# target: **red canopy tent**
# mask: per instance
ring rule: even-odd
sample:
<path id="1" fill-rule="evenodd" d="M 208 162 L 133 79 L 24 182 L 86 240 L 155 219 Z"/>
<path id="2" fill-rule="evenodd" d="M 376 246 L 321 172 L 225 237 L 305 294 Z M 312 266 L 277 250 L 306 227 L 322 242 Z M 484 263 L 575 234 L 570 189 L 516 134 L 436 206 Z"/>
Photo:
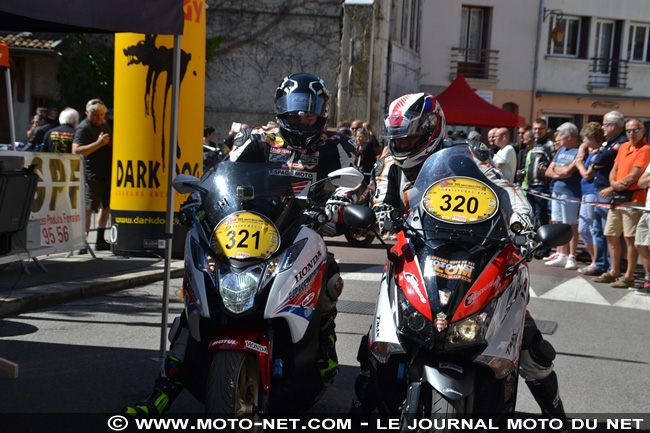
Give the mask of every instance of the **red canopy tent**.
<path id="1" fill-rule="evenodd" d="M 525 119 L 515 113 L 508 112 L 489 103 L 480 97 L 469 85 L 462 74 L 459 74 L 455 80 L 441 93 L 436 97 L 442 108 L 445 115 L 446 123 L 450 125 L 462 125 L 486 127 L 502 127 L 513 128 L 525 124 Z"/>

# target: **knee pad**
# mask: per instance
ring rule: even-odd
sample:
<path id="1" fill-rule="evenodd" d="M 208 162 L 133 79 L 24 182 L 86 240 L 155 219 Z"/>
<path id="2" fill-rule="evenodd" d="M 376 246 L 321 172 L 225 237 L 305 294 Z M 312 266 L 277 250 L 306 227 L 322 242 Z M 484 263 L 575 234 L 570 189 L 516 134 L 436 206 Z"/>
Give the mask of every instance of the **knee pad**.
<path id="1" fill-rule="evenodd" d="M 343 289 L 344 283 L 340 276 L 339 265 L 335 260 L 333 254 L 328 253 L 327 264 L 327 275 L 326 292 L 328 296 L 331 303 L 336 303 Z"/>
<path id="2" fill-rule="evenodd" d="M 551 344 L 546 340 L 543 339 L 528 349 L 530 355 L 532 360 L 543 367 L 547 368 L 551 366 L 553 361 L 556 356 L 556 352 Z"/>

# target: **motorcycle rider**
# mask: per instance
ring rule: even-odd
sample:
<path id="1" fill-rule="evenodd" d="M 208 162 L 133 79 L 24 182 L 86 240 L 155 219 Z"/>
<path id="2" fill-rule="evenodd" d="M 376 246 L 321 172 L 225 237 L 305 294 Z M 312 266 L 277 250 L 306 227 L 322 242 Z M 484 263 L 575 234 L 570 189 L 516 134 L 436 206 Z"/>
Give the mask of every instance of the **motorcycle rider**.
<path id="1" fill-rule="evenodd" d="M 478 167 L 489 180 L 509 196 L 510 209 L 504 209 L 509 216 L 511 225 L 516 222 L 521 223 L 526 231 L 531 231 L 534 227 L 531 207 L 521 191 L 506 179 L 490 160 L 489 149 L 485 144 L 477 142 L 452 142 L 444 140 L 446 126 L 443 112 L 435 98 L 427 93 L 406 94 L 391 103 L 385 118 L 382 138 L 388 140 L 389 155 L 377 162 L 374 173 L 376 190 L 373 205 L 381 231 L 386 226 L 391 209 L 397 209 L 404 214 L 409 212 L 409 195 L 418 193 L 412 189 L 419 172 L 427 158 L 433 153 L 447 145 L 468 144 Z M 557 377 L 552 362 L 555 357 L 555 351 L 550 343 L 544 340 L 533 319 L 527 311 L 525 320 L 520 361 L 520 371 L 533 395 L 545 415 L 567 421 L 559 394 Z M 356 380 L 350 413 L 355 419 L 367 418 L 376 407 L 375 392 L 371 386 L 368 335 L 362 338 L 357 359 L 360 363 L 360 372 Z"/>
<path id="2" fill-rule="evenodd" d="M 326 177 L 331 172 L 340 168 L 354 166 L 354 149 L 345 138 L 338 135 L 327 138 L 325 131 L 328 119 L 330 95 L 323 80 L 313 75 L 300 73 L 285 77 L 276 90 L 275 101 L 275 110 L 278 126 L 241 129 L 235 136 L 232 149 L 229 154 L 230 161 L 252 163 L 278 162 L 285 163 L 288 169 L 286 175 L 292 177 L 294 192 L 299 195 L 297 188 L 306 190 L 313 182 Z M 131 407 L 123 408 L 122 412 L 134 416 L 158 416 L 164 413 L 183 388 L 183 361 L 188 340 L 190 336 L 184 313 L 170 331 L 171 346 L 150 396 L 145 400 Z M 335 332 L 336 302 L 343 288 L 343 281 L 340 276 L 338 266 L 331 252 L 328 257 L 325 307 L 320 319 L 319 348 L 317 363 L 324 383 L 330 383 L 338 371 L 338 360 L 335 348 L 336 337 Z M 314 199 L 325 205 L 325 209 L 331 221 L 337 222 L 341 219 L 345 205 L 353 201 L 356 190 L 338 188 L 331 197 L 324 191 Z"/>

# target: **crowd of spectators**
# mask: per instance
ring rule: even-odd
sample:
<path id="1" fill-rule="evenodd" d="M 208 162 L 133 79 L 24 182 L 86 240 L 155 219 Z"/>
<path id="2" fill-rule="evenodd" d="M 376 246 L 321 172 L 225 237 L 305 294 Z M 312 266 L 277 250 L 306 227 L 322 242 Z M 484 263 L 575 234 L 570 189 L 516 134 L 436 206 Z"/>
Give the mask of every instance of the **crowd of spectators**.
<path id="1" fill-rule="evenodd" d="M 554 133 L 549 130 L 544 119 L 537 119 L 530 125 L 523 125 L 517 129 L 516 143 L 509 143 L 509 131 L 503 128 L 494 128 L 488 132 L 488 144 L 494 149 L 494 162 L 509 180 L 512 162 L 510 148 L 516 151 L 516 168 L 514 179 L 524 190 L 533 209 L 537 224 L 562 223 L 571 225 L 573 237 L 569 244 L 559 246 L 555 252 L 545 251 L 545 266 L 576 270 L 586 276 L 594 276 L 593 282 L 609 284 L 615 288 L 636 290 L 639 295 L 650 295 L 650 197 L 647 193 L 650 182 L 650 147 L 646 139 L 646 130 L 641 119 L 626 119 L 619 111 L 610 111 L 603 116 L 602 122 L 589 122 L 580 131 L 574 123 L 566 122 L 557 127 Z M 576 256 L 580 237 L 584 244 L 589 264 L 579 269 Z M 640 258 L 646 276 L 640 284 L 635 283 L 635 271 Z"/>

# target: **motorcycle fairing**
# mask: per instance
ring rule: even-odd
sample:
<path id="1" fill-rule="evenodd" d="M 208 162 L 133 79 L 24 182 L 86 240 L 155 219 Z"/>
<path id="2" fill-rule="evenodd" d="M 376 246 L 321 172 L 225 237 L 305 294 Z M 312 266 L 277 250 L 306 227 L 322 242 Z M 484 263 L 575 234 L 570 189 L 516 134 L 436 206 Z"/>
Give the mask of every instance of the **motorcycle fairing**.
<path id="1" fill-rule="evenodd" d="M 216 335 L 210 343 L 208 349 L 213 351 L 222 350 L 245 350 L 253 352 L 257 357 L 259 362 L 262 382 L 264 390 L 268 394 L 270 390 L 270 354 L 271 346 L 270 342 L 261 331 L 257 330 L 239 329 L 230 329 Z"/>
<path id="2" fill-rule="evenodd" d="M 412 248 L 403 232 L 399 232 L 397 236 L 397 243 L 393 250 L 398 256 L 396 273 L 398 281 L 398 285 L 403 291 L 408 300 L 414 308 L 431 321 L 432 319 L 431 308 L 427 291 L 418 260 L 416 260 Z"/>
<path id="3" fill-rule="evenodd" d="M 515 248 L 511 243 L 490 261 L 490 263 L 479 276 L 462 300 L 455 312 L 450 322 L 452 323 L 470 316 L 481 310 L 493 299 L 499 296 L 500 292 L 505 290 L 506 283 L 503 279 L 506 270 L 509 266 L 514 264 L 518 258 L 515 254 Z"/>
<path id="4" fill-rule="evenodd" d="M 527 293 L 523 293 L 516 281 L 512 281 L 505 292 L 499 297 L 496 310 L 488 329 L 486 338 L 489 345 L 475 358 L 474 362 L 485 365 L 493 369 L 497 377 L 502 377 L 511 372 L 505 368 L 501 361 L 505 360 L 510 362 L 514 368 L 518 366 L 520 351 L 522 341 L 527 301 Z"/>
<path id="5" fill-rule="evenodd" d="M 195 340 L 200 341 L 200 328 L 199 324 L 201 316 L 209 319 L 210 315 L 205 281 L 206 275 L 210 275 L 209 267 L 207 261 L 207 256 L 203 251 L 200 245 L 198 236 L 195 230 L 190 230 L 186 237 L 184 263 L 184 279 L 183 283 L 185 298 L 185 312 L 192 336 Z"/>
<path id="6" fill-rule="evenodd" d="M 400 289 L 395 284 L 394 278 L 392 278 L 392 266 L 388 262 L 381 280 L 379 293 L 375 309 L 374 319 L 369 334 L 369 344 L 371 345 L 376 342 L 390 343 L 395 345 L 403 351 L 401 343 L 397 334 L 398 313 L 396 305 L 396 291 Z"/>
<path id="7" fill-rule="evenodd" d="M 278 274 L 271 285 L 267 303 L 264 313 L 264 318 L 271 318 L 282 317 L 287 321 L 291 333 L 292 341 L 296 343 L 302 339 L 317 307 L 326 271 L 327 249 L 322 237 L 307 227 L 302 227 L 294 242 L 307 238 L 305 246 L 296 259 L 292 267 Z"/>

